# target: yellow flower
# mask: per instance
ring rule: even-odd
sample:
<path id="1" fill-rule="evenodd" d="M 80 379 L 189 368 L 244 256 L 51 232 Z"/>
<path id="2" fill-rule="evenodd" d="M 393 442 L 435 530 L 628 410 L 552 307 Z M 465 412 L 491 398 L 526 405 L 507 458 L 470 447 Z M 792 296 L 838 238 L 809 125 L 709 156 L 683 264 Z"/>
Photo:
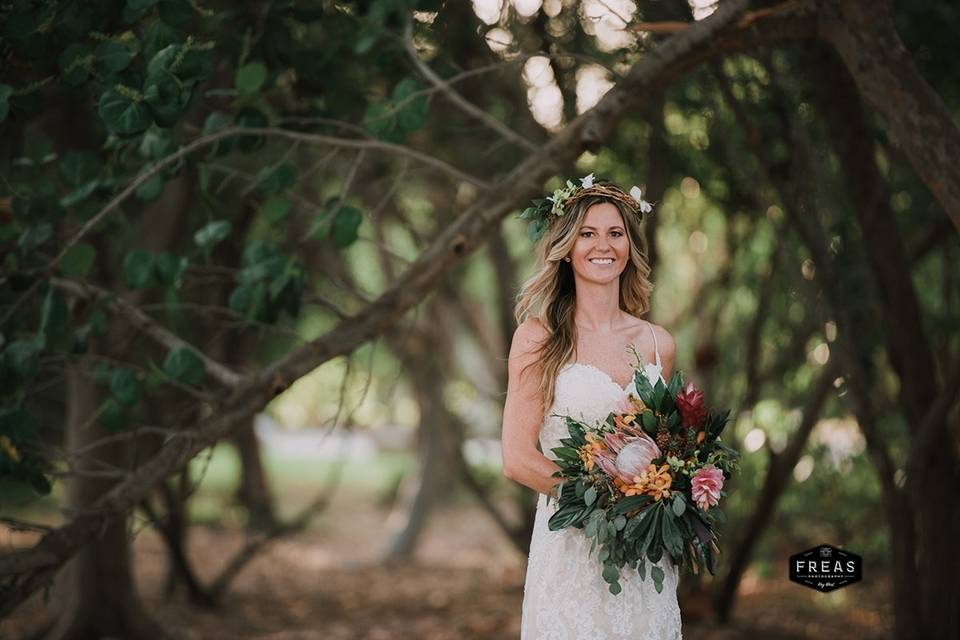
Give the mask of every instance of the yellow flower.
<path id="1" fill-rule="evenodd" d="M 0 436 L 0 448 L 12 459 L 17 462 L 20 462 L 20 455 L 18 451 L 7 436 Z"/>

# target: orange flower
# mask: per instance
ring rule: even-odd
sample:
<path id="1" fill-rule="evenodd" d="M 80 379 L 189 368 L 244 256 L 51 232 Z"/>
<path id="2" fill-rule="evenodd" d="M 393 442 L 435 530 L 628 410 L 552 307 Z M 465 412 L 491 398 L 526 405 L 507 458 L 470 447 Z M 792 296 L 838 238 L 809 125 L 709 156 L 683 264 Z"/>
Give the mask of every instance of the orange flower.
<path id="1" fill-rule="evenodd" d="M 594 455 L 605 449 L 602 438 L 591 432 L 585 435 L 587 443 L 578 449 L 578 455 L 585 467 L 587 471 L 591 471 L 595 465 Z"/>
<path id="2" fill-rule="evenodd" d="M 670 489 L 672 482 L 672 477 L 669 472 L 669 464 L 664 464 L 659 469 L 652 463 L 638 476 L 634 476 L 632 483 L 619 483 L 614 479 L 618 489 L 627 496 L 646 494 L 653 496 L 654 500 L 658 501 L 671 495 Z"/>

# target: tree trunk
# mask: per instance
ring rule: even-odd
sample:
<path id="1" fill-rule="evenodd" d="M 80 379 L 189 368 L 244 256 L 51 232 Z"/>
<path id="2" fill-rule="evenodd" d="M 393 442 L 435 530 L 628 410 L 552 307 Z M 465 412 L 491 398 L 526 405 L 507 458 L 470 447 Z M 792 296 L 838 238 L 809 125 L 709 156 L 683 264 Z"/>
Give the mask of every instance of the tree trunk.
<path id="1" fill-rule="evenodd" d="M 914 436 L 938 393 L 936 362 L 926 334 L 905 248 L 889 204 L 890 192 L 876 165 L 873 140 L 851 78 L 835 58 L 831 56 L 823 63 L 832 99 L 822 101 L 851 191 L 855 210 L 879 299 L 879 317 L 892 366 L 900 381 L 900 401 Z M 960 506 L 952 492 L 960 485 L 959 461 L 953 447 L 935 445 L 919 470 L 920 476 L 907 479 L 914 486 L 921 545 L 919 549 L 919 581 L 922 625 L 926 626 L 925 637 L 960 637 L 960 592 L 955 588 L 954 579 L 960 572 L 960 556 L 956 552 L 956 541 L 960 533 Z M 949 443 L 946 423 L 934 427 Z"/>
<path id="2" fill-rule="evenodd" d="M 415 551 L 418 540 L 426 525 L 430 511 L 442 500 L 450 494 L 454 468 L 457 458 L 455 451 L 462 445 L 450 423 L 443 392 L 443 385 L 437 382 L 444 380 L 443 369 L 443 358 L 435 353 L 433 348 L 421 334 L 414 334 L 397 348 L 398 355 L 409 363 L 406 367 L 420 411 L 420 419 L 417 432 L 420 467 L 419 473 L 411 490 L 402 492 L 410 497 L 397 506 L 404 519 L 404 524 L 391 543 L 387 556 L 388 560 L 408 559 Z"/>
<path id="3" fill-rule="evenodd" d="M 856 83 L 861 95 L 887 122 L 889 136 L 894 144 L 902 149 L 920 178 L 927 186 L 956 227 L 960 231 L 960 169 L 956 162 L 956 151 L 960 146 L 960 133 L 947 106 L 922 76 L 896 31 L 892 17 L 890 1 L 866 2 L 859 0 L 819 0 L 818 5 L 819 32 L 836 49 Z"/>
<path id="4" fill-rule="evenodd" d="M 130 566 L 130 543 L 126 513 L 109 518 L 101 534 L 83 546 L 57 576 L 54 592 L 57 612 L 54 624 L 44 636 L 45 640 L 68 640 L 106 637 L 155 639 L 167 637 L 166 633 L 146 615 L 139 599 Z M 66 418 L 67 451 L 74 451 L 110 434 L 96 421 L 90 421 L 98 405 L 97 390 L 89 375 L 76 366 L 67 371 L 68 408 Z M 87 509 L 101 494 L 115 484 L 116 479 L 81 476 L 69 478 L 66 484 L 66 504 L 71 509 Z M 115 441 L 95 449 L 75 462 L 75 471 L 81 474 L 94 470 L 103 470 L 103 465 L 89 463 L 91 458 L 121 469 L 126 467 L 127 441 Z"/>
<path id="5" fill-rule="evenodd" d="M 246 508 L 248 515 L 248 528 L 264 530 L 276 525 L 276 521 L 273 500 L 263 462 L 261 448 L 254 429 L 255 414 L 244 419 L 230 437 L 239 455 L 241 462 L 241 471 L 240 484 L 237 491 L 237 501 Z"/>

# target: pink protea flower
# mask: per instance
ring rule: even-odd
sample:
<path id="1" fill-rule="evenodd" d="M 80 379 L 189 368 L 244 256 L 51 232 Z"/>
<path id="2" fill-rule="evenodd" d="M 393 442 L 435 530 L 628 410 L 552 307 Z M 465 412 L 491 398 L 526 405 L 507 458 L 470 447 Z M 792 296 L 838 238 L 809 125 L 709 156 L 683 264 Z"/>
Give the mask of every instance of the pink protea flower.
<path id="1" fill-rule="evenodd" d="M 594 459 L 597 465 L 608 475 L 613 478 L 619 477 L 619 475 L 616 464 L 615 454 L 609 451 L 603 451 L 594 455 Z"/>
<path id="2" fill-rule="evenodd" d="M 645 434 L 631 439 L 617 454 L 616 466 L 622 479 L 629 482 L 636 476 L 640 475 L 654 459 L 660 457 L 661 452 L 655 441 Z"/>
<path id="3" fill-rule="evenodd" d="M 627 444 L 627 441 L 623 435 L 618 433 L 604 433 L 604 439 L 609 449 L 616 454 Z"/>
<path id="4" fill-rule="evenodd" d="M 696 472 L 691 481 L 691 494 L 694 500 L 700 508 L 704 511 L 717 504 L 720 498 L 720 492 L 724 483 L 724 478 L 722 470 L 711 464 L 703 467 Z"/>

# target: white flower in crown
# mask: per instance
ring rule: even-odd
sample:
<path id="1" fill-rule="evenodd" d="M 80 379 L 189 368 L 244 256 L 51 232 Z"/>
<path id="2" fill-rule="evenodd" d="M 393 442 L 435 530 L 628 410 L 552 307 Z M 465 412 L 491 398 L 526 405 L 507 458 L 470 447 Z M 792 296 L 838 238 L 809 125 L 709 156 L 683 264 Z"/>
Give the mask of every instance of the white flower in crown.
<path id="1" fill-rule="evenodd" d="M 590 174 L 580 179 L 582 187 L 589 188 L 593 186 L 595 177 L 593 173 Z"/>
<path id="2" fill-rule="evenodd" d="M 629 193 L 638 204 L 642 213 L 648 213 L 652 211 L 652 205 L 642 198 L 642 190 L 637 186 L 633 186 Z"/>

